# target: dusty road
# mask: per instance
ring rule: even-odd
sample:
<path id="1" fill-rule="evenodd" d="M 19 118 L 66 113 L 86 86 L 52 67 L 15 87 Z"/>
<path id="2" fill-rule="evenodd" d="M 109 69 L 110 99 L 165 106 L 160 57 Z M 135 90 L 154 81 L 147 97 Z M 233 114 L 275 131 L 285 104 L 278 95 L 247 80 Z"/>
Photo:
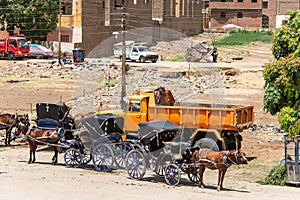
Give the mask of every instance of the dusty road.
<path id="1" fill-rule="evenodd" d="M 129 179 L 125 171 L 117 170 L 107 173 L 100 173 L 94 170 L 92 164 L 83 168 L 69 169 L 63 164 L 63 154 L 60 154 L 58 165 L 51 165 L 50 160 L 52 156 L 52 152 L 44 151 L 37 152 L 37 164 L 27 164 L 28 156 L 28 146 L 20 146 L 8 148 L 0 148 L 0 200 L 7 200 L 19 199 L 26 200 L 41 200 L 54 199 L 58 200 L 69 199 L 79 200 L 100 199 L 109 199 L 113 200 L 120 199 L 172 199 L 176 200 L 183 199 L 204 199 L 217 200 L 221 199 L 268 200 L 275 200 L 290 199 L 299 197 L 299 188 L 290 187 L 264 186 L 257 183 L 252 183 L 247 181 L 243 181 L 244 178 L 236 179 L 234 174 L 240 170 L 235 167 L 229 168 L 228 174 L 226 174 L 223 191 L 219 192 L 216 191 L 217 171 L 206 171 L 205 176 L 205 182 L 208 188 L 202 189 L 192 183 L 187 178 L 184 174 L 180 183 L 177 187 L 171 187 L 167 185 L 162 178 L 155 177 L 153 172 L 147 171 L 146 175 L 142 181 L 136 181 Z"/>

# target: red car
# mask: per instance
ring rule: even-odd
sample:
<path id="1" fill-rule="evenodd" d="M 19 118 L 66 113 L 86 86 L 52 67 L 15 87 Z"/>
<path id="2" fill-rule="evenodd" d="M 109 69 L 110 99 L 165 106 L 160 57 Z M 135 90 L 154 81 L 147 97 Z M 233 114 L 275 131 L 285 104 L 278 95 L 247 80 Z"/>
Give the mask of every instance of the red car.
<path id="1" fill-rule="evenodd" d="M 47 58 L 45 59 L 53 57 L 54 53 L 53 51 L 49 49 L 42 45 L 38 44 L 30 44 L 30 57 L 35 58 Z"/>

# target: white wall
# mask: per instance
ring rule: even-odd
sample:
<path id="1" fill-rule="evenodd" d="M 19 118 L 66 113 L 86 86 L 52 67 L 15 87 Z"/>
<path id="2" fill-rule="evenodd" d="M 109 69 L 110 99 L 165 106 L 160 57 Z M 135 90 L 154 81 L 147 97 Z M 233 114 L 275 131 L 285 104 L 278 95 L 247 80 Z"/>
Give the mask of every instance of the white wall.
<path id="1" fill-rule="evenodd" d="M 63 52 L 67 52 L 72 53 L 72 51 L 74 48 L 74 44 L 72 43 L 61 42 L 61 51 Z M 53 42 L 53 47 L 54 47 L 53 51 L 56 52 L 58 52 L 59 48 L 59 42 Z"/>
<path id="2" fill-rule="evenodd" d="M 278 28 L 282 26 L 283 21 L 288 20 L 289 20 L 289 17 L 291 16 L 287 15 L 276 15 L 276 28 Z"/>

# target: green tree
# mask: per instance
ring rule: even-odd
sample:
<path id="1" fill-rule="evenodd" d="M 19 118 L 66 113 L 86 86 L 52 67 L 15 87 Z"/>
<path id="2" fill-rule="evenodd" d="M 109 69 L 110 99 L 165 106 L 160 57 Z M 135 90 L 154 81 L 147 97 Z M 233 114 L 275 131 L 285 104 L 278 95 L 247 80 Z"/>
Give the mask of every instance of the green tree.
<path id="1" fill-rule="evenodd" d="M 300 60 L 300 18 L 300 12 L 295 11 L 289 13 L 291 17 L 289 23 L 276 30 L 273 35 L 273 43 L 272 52 L 276 59 L 267 65 L 263 72 L 265 83 L 264 105 L 264 109 L 273 115 L 278 114 L 278 120 L 283 130 L 287 132 L 291 138 L 300 133 Z"/>
<path id="2" fill-rule="evenodd" d="M 58 10 L 59 0 L 0 0 L 0 22 L 2 25 L 7 24 L 6 30 L 11 34 L 12 34 L 15 27 L 20 28 L 21 31 L 26 37 L 31 38 L 44 39 L 48 33 L 56 29 L 58 20 Z"/>
<path id="3" fill-rule="evenodd" d="M 291 56 L 300 56 L 299 43 L 300 45 L 300 31 L 299 33 L 300 27 L 300 12 L 298 11 L 291 11 L 287 13 L 290 15 L 289 23 L 281 27 L 274 32 L 273 37 L 273 43 L 272 52 L 276 59 L 283 57 L 289 56 L 291 54 L 296 54 Z"/>

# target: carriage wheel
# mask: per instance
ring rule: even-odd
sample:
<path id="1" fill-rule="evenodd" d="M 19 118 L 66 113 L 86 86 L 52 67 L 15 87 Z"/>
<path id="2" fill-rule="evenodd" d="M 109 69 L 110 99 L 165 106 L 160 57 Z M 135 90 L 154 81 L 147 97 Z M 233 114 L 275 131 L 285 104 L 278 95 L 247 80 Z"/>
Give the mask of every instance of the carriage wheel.
<path id="1" fill-rule="evenodd" d="M 180 182 L 181 174 L 179 167 L 178 168 L 175 164 L 172 164 L 168 165 L 165 169 L 165 180 L 168 185 L 172 185 L 175 186 Z"/>
<path id="2" fill-rule="evenodd" d="M 96 145 L 93 149 L 92 154 L 93 165 L 97 171 L 106 172 L 110 171 L 112 167 L 114 160 L 114 155 L 113 151 L 109 145 L 107 144 L 102 144 L 104 143 Z"/>
<path id="3" fill-rule="evenodd" d="M 83 150 L 82 159 L 82 164 L 86 165 L 86 164 L 90 162 L 92 158 L 91 154 L 88 148 L 84 148 Z"/>
<path id="4" fill-rule="evenodd" d="M 128 175 L 133 179 L 138 180 L 142 179 L 145 174 L 146 170 L 146 161 L 144 156 L 140 151 L 136 150 L 131 150 L 127 155 L 125 159 L 125 164 Z"/>
<path id="5" fill-rule="evenodd" d="M 128 143 L 119 143 L 117 144 L 116 144 L 114 149 L 115 155 L 115 163 L 117 167 L 121 169 L 125 169 L 126 165 L 125 167 L 125 159 L 129 151 L 133 149 L 133 146 Z"/>
<path id="6" fill-rule="evenodd" d="M 199 183 L 200 178 L 199 173 L 199 168 L 196 169 L 192 172 L 187 174 L 189 175 L 188 176 L 189 180 L 195 183 Z"/>
<path id="7" fill-rule="evenodd" d="M 172 157 L 170 156 L 163 155 L 159 157 L 156 162 L 155 167 L 155 172 L 158 176 L 163 177 L 165 174 L 165 170 L 166 166 L 168 166 L 172 161 Z"/>
<path id="8" fill-rule="evenodd" d="M 67 150 L 64 155 L 64 160 L 67 167 L 74 168 L 78 167 L 82 162 L 82 157 L 80 152 L 79 151 L 79 150 L 72 148 L 71 148 Z"/>

